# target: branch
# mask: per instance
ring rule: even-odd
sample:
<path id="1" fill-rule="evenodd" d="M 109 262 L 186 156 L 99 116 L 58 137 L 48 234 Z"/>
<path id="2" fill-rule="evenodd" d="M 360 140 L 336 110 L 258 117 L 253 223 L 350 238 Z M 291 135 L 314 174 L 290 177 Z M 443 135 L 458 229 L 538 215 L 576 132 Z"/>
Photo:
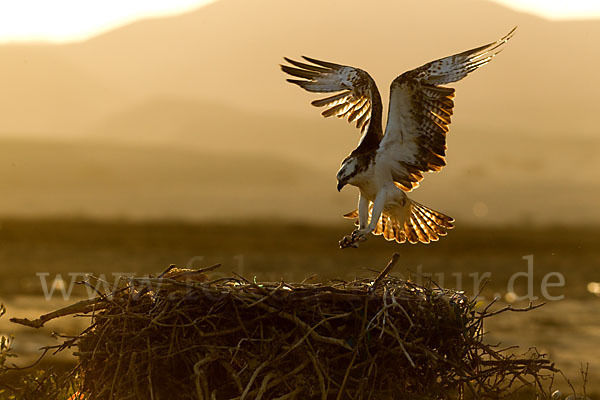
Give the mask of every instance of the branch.
<path id="1" fill-rule="evenodd" d="M 398 253 L 393 253 L 392 258 L 389 262 L 387 266 L 381 271 L 374 281 L 370 290 L 372 292 L 374 292 L 381 281 L 383 279 L 388 275 L 397 262 L 399 258 L 400 257 Z"/>
<path id="2" fill-rule="evenodd" d="M 45 314 L 34 320 L 30 320 L 26 318 L 10 318 L 11 322 L 35 328 L 37 329 L 42 327 L 48 321 L 65 316 L 75 314 L 85 314 L 98 309 L 105 309 L 109 302 L 98 297 L 92 299 L 84 300 L 78 302 L 55 311 Z"/>

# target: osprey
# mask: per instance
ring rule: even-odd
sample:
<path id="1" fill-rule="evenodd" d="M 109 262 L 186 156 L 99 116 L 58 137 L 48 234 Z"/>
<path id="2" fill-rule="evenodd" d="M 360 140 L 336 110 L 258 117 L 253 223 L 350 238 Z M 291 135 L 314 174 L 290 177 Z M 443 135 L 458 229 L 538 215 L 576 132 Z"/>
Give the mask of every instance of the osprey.
<path id="1" fill-rule="evenodd" d="M 310 92 L 336 93 L 325 98 L 313 101 L 312 105 L 325 108 L 324 117 L 336 116 L 356 123 L 362 134 L 359 144 L 343 161 L 337 174 L 338 192 L 348 183 L 359 188 L 358 209 L 349 213 L 345 217 L 357 220 L 357 229 L 340 241 L 340 247 L 355 247 L 371 233 L 399 243 L 429 243 L 437 240 L 453 227 L 453 218 L 424 206 L 409 198 L 406 194 L 418 186 L 425 172 L 440 171 L 445 165 L 446 137 L 453 112 L 454 89 L 440 85 L 461 80 L 471 72 L 491 61 L 515 32 L 515 28 L 500 40 L 477 48 L 431 62 L 398 76 L 391 84 L 388 116 L 385 133 L 382 129 L 382 102 L 377 86 L 369 74 L 363 70 L 302 56 L 307 63 L 284 58 L 290 65 L 280 65 L 284 72 L 300 79 L 286 79 Z"/>

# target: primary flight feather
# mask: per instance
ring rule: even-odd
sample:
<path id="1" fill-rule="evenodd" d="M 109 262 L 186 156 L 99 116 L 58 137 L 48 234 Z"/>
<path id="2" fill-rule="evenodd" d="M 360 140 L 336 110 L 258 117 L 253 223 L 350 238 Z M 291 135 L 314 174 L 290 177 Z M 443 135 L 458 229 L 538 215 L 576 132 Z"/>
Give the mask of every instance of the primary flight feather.
<path id="1" fill-rule="evenodd" d="M 443 213 L 435 211 L 412 200 L 406 194 L 418 186 L 425 172 L 440 171 L 445 165 L 446 140 L 454 105 L 454 89 L 442 85 L 460 80 L 476 69 L 488 63 L 501 51 L 502 47 L 514 34 L 516 28 L 499 40 L 480 47 L 434 61 L 400 75 L 391 84 L 388 116 L 385 133 L 382 129 L 382 102 L 377 86 L 369 74 L 361 69 L 305 57 L 305 62 L 284 58 L 290 65 L 280 66 L 284 72 L 298 79 L 286 79 L 310 92 L 331 93 L 326 97 L 312 102 L 313 106 L 324 107 L 323 117 L 336 116 L 356 123 L 362 134 L 359 144 L 343 162 L 337 174 L 338 190 L 349 184 L 359 188 L 359 208 L 344 217 L 357 219 L 358 228 L 339 242 L 341 247 L 356 247 L 370 233 L 401 243 L 427 243 L 437 240 L 453 227 L 453 219 Z"/>

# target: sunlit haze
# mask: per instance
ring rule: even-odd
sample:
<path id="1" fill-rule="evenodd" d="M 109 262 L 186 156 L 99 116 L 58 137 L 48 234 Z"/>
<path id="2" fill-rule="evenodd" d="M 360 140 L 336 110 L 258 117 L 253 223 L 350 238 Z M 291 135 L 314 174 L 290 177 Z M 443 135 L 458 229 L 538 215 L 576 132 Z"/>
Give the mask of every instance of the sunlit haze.
<path id="1" fill-rule="evenodd" d="M 518 11 L 534 14 L 548 19 L 557 20 L 582 19 L 587 19 L 600 18 L 600 1 L 596 0 L 505 0 L 493 0 L 496 2 L 510 7 Z"/>
<path id="2" fill-rule="evenodd" d="M 20 41 L 43 41 L 60 42 L 81 40 L 138 19 L 152 17 L 176 14 L 188 11 L 213 1 L 213 0 L 132 0 L 125 1 L 117 0 L 55 0 L 51 1 L 43 0 L 9 0 L 0 2 L 0 43 Z"/>
<path id="3" fill-rule="evenodd" d="M 300 11 L 297 2 L 282 0 L 180 0 L 4 0 L 0 2 L 0 111 L 0 215 L 78 215 L 105 218 L 289 218 L 294 220 L 338 223 L 356 202 L 356 193 L 348 187 L 338 194 L 334 180 L 341 160 L 357 145 L 356 129 L 343 122 L 322 118 L 310 102 L 319 98 L 289 85 L 279 67 L 284 55 L 296 59 L 301 55 L 357 66 L 372 74 L 382 94 L 384 109 L 388 108 L 390 82 L 400 74 L 425 62 L 497 40 L 518 24 L 514 38 L 494 62 L 457 84 L 456 108 L 448 141 L 447 166 L 441 174 L 428 174 L 415 198 L 463 223 L 490 224 L 522 223 L 600 223 L 597 200 L 600 196 L 596 88 L 600 86 L 600 20 L 560 22 L 541 16 L 542 10 L 558 9 L 555 1 L 521 0 L 521 10 L 529 4 L 537 13 L 519 11 L 496 2 L 512 0 L 438 0 L 417 1 L 377 0 L 374 7 L 364 7 L 364 0 L 325 1 L 305 0 Z M 586 9 L 591 17 L 600 5 L 571 0 L 558 13 L 567 16 Z M 357 16 L 357 9 L 368 26 L 368 33 L 339 36 Z"/>
<path id="4" fill-rule="evenodd" d="M 0 43 L 31 41 L 66 42 L 82 40 L 122 25 L 143 18 L 171 15 L 188 11 L 217 0 L 130 0 L 126 1 L 114 0 L 57 0 L 53 1 L 41 0 L 9 0 L 0 2 Z M 526 12 L 549 19 L 579 19 L 600 18 L 600 0 L 491 0 L 522 12 Z"/>

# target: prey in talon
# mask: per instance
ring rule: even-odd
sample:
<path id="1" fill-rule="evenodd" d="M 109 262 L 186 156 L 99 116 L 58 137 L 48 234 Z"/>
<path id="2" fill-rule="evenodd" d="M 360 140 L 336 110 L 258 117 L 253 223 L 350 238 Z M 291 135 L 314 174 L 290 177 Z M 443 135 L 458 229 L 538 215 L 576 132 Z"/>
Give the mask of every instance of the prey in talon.
<path id="1" fill-rule="evenodd" d="M 382 124 L 382 101 L 376 84 L 368 73 L 358 68 L 305 57 L 303 62 L 285 58 L 289 65 L 281 65 L 282 70 L 295 78 L 286 80 L 310 92 L 328 93 L 327 97 L 313 101 L 312 105 L 326 108 L 321 114 L 326 117 L 335 116 L 355 122 L 362 135 L 358 146 L 343 161 L 337 176 L 337 188 L 340 192 L 347 184 L 359 188 L 358 209 L 344 216 L 356 220 L 357 229 L 339 242 L 341 248 L 356 247 L 371 234 L 382 235 L 387 240 L 399 243 L 429 243 L 437 240 L 453 227 L 453 219 L 445 214 L 418 203 L 406 195 L 419 185 L 424 173 L 440 171 L 446 164 L 446 138 L 453 113 L 455 89 L 443 85 L 461 80 L 475 70 L 491 61 L 514 34 L 516 27 L 500 40 L 457 54 L 430 62 L 396 77 L 391 84 L 388 115 L 385 131 Z"/>
<path id="2" fill-rule="evenodd" d="M 358 248 L 359 244 L 357 243 L 367 240 L 366 234 L 358 232 L 360 231 L 358 230 L 354 230 L 351 235 L 347 235 L 342 238 L 342 240 L 340 240 L 339 244 L 342 249 L 350 247 L 354 248 Z"/>

